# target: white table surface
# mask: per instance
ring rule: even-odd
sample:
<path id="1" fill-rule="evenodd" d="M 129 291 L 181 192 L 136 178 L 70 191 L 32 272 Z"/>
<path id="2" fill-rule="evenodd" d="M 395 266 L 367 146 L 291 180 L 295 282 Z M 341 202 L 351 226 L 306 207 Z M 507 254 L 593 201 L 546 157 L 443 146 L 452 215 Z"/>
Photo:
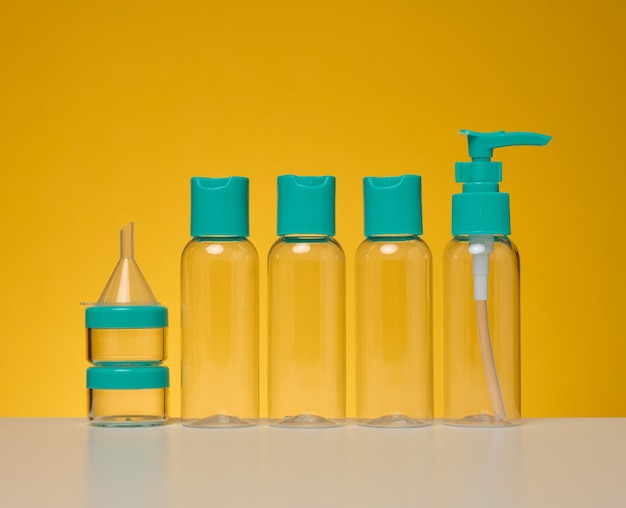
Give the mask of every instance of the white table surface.
<path id="1" fill-rule="evenodd" d="M 189 429 L 176 422 L 163 427 L 118 429 L 94 428 L 81 419 L 0 419 L 0 506 L 8 508 L 29 507 L 236 507 L 240 506 L 315 507 L 626 507 L 626 418 L 606 419 L 547 419 L 525 420 L 519 427 L 499 429 L 455 428 L 437 424 L 429 428 L 384 430 L 358 427 L 353 424 L 340 428 L 312 430 L 278 429 L 264 425 L 245 429 Z"/>

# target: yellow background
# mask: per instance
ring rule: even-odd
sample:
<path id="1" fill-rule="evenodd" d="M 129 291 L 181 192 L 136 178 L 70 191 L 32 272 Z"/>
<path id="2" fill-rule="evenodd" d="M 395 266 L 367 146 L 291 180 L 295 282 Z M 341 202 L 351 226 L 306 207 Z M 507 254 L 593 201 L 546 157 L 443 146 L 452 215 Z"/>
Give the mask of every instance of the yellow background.
<path id="1" fill-rule="evenodd" d="M 189 177 L 245 175 L 251 178 L 251 239 L 264 260 L 275 234 L 275 179 L 278 174 L 334 174 L 337 178 L 338 236 L 348 256 L 348 304 L 349 414 L 353 414 L 353 257 L 362 236 L 361 177 L 417 173 L 423 176 L 425 236 L 435 258 L 435 377 L 437 413 L 441 410 L 440 286 L 441 254 L 450 234 L 450 198 L 461 186 L 454 183 L 454 161 L 467 159 L 466 143 L 457 130 L 531 130 L 555 137 L 549 146 L 505 149 L 495 158 L 504 162 L 503 190 L 511 193 L 513 235 L 522 255 L 522 400 L 524 416 L 626 416 L 625 244 L 622 222 L 626 218 L 625 121 L 626 3 L 619 1 L 401 1 L 60 1 L 11 1 L 0 3 L 0 225 L 0 416 L 82 416 L 86 414 L 84 310 L 78 303 L 97 299 L 118 259 L 118 229 L 135 220 L 136 257 L 155 294 L 170 310 L 169 361 L 172 376 L 171 407 L 173 416 L 179 415 L 179 256 L 189 237 Z M 261 330 L 265 330 L 265 270 L 261 270 Z M 266 334 L 262 334 L 261 352 L 266 359 Z"/>

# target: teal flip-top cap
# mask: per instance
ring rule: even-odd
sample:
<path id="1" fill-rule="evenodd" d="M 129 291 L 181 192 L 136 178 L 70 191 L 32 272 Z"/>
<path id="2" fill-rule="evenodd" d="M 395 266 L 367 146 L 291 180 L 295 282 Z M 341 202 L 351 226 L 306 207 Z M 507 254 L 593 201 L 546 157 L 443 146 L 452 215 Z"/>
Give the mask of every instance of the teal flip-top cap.
<path id="1" fill-rule="evenodd" d="M 364 207 L 364 230 L 367 237 L 383 235 L 421 235 L 423 231 L 422 222 L 421 177 L 417 175 L 404 175 L 393 177 L 367 177 L 363 179 Z"/>
<path id="2" fill-rule="evenodd" d="M 232 236 L 245 237 L 249 236 L 249 180 L 245 177 L 234 176 L 225 178 L 205 178 L 195 177 L 191 179 L 191 233 L 192 237 L 205 236 Z"/>
<path id="3" fill-rule="evenodd" d="M 140 328 L 162 328 L 168 326 L 168 312 L 166 307 L 159 305 L 94 305 L 86 309 L 86 328 L 107 329 Z"/>
<path id="4" fill-rule="evenodd" d="M 156 389 L 169 387 L 169 371 L 168 367 L 162 366 L 148 366 L 146 367 L 91 367 L 87 369 L 86 385 L 90 389 L 117 389 L 121 390 L 140 389 Z"/>
<path id="5" fill-rule="evenodd" d="M 335 176 L 306 176 L 284 175 L 278 177 L 278 209 L 277 232 L 279 236 L 291 234 L 300 234 L 305 235 L 310 234 L 335 236 Z"/>

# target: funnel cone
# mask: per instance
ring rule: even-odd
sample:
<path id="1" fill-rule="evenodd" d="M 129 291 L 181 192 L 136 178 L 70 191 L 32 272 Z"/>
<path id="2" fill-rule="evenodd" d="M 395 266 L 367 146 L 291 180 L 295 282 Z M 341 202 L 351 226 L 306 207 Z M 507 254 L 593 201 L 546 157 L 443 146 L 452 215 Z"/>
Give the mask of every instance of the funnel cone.
<path id="1" fill-rule="evenodd" d="M 133 223 L 131 222 L 120 231 L 120 258 L 99 299 L 97 304 L 153 304 L 158 303 L 154 295 L 134 258 L 134 240 Z"/>

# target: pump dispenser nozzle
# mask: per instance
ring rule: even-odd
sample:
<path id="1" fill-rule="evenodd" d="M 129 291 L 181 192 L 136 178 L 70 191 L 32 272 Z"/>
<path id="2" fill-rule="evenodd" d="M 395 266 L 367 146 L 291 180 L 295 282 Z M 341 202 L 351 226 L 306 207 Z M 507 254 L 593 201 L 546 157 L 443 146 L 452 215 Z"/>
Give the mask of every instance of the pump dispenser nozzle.
<path id="1" fill-rule="evenodd" d="M 545 146 L 552 138 L 546 135 L 527 132 L 512 132 L 500 131 L 489 133 L 481 133 L 464 129 L 459 132 L 468 137 L 469 152 L 472 162 L 489 161 L 493 154 L 493 149 L 502 147 L 515 146 Z"/>
<path id="2" fill-rule="evenodd" d="M 548 143 L 552 137 L 546 135 L 526 132 L 503 132 L 481 133 L 462 129 L 461 133 L 468 137 L 469 152 L 472 162 L 456 162 L 455 169 L 457 182 L 463 183 L 463 193 L 453 195 L 452 214 L 452 235 L 479 235 L 510 234 L 510 214 L 509 195 L 499 191 L 499 184 L 502 180 L 502 163 L 491 161 L 494 149 L 511 146 L 523 146 L 528 145 L 541 146 Z"/>

